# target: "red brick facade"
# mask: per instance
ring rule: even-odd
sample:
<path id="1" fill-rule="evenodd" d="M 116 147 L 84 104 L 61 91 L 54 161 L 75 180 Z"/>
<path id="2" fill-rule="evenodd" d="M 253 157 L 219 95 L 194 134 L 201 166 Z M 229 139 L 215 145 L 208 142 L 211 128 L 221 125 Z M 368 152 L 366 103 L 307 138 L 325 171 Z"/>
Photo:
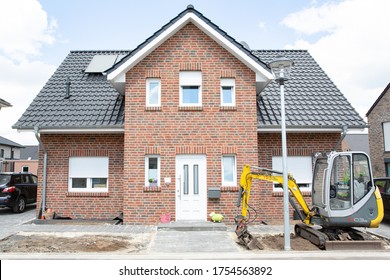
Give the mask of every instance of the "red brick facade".
<path id="1" fill-rule="evenodd" d="M 378 103 L 373 107 L 368 115 L 367 115 L 369 127 L 369 137 L 370 155 L 373 172 L 373 177 L 382 177 L 386 176 L 385 162 L 390 165 L 390 151 L 385 151 L 384 138 L 383 127 L 383 123 L 390 122 L 390 83 L 385 90 Z"/>
<path id="2" fill-rule="evenodd" d="M 63 135 L 52 134 L 48 135 L 41 135 L 42 140 L 46 148 L 48 156 L 47 169 L 47 181 L 46 208 L 52 208 L 58 215 L 72 218 L 95 219 L 112 219 L 122 212 L 123 198 L 123 134 L 113 135 L 106 134 L 96 135 Z M 109 193 L 68 193 L 68 181 L 69 157 L 73 156 L 105 156 L 109 157 Z M 39 175 L 38 201 L 37 205 L 41 205 L 41 197 L 43 177 L 43 155 L 41 149 L 40 154 L 38 177 Z"/>
<path id="3" fill-rule="evenodd" d="M 191 23 L 184 27 L 128 72 L 126 77 L 125 146 L 125 157 L 124 161 L 125 179 L 131 185 L 124 188 L 124 215 L 126 223 L 156 223 L 161 214 L 170 213 L 175 218 L 175 159 L 178 154 L 202 154 L 207 156 L 207 186 L 221 187 L 221 158 L 223 154 L 236 154 L 238 167 L 246 163 L 253 164 L 257 163 L 256 102 L 255 73 L 243 64 Z M 184 70 L 197 70 L 202 72 L 202 107 L 189 109 L 179 108 L 179 72 Z M 172 183 L 168 186 L 163 184 L 157 192 L 149 192 L 144 189 L 145 158 L 146 154 L 158 154 L 161 159 L 161 178 L 172 177 Z M 146 79 L 148 78 L 161 78 L 162 89 L 160 110 L 149 110 L 145 107 L 146 91 Z M 225 214 L 230 220 L 235 212 L 236 193 L 224 192 L 218 201 L 208 200 L 208 213 L 213 211 Z M 220 81 L 221 77 L 236 78 L 236 106 L 232 108 L 220 108 Z M 140 217 L 148 217 L 147 222 Z"/>

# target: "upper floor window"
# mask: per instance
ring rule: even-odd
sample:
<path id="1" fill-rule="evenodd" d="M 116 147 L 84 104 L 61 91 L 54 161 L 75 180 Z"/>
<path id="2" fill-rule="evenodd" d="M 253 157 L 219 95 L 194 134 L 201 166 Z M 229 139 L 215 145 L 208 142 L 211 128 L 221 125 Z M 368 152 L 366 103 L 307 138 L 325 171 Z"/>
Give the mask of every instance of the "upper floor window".
<path id="1" fill-rule="evenodd" d="M 221 81 L 221 106 L 235 106 L 235 79 L 227 78 L 222 78 Z"/>
<path id="2" fill-rule="evenodd" d="M 387 122 L 383 123 L 383 129 L 384 141 L 384 145 L 385 151 L 390 151 L 390 122 Z"/>
<path id="3" fill-rule="evenodd" d="M 159 79 L 147 79 L 146 84 L 146 106 L 149 107 L 160 107 L 161 105 L 161 80 Z"/>
<path id="4" fill-rule="evenodd" d="M 202 93 L 201 89 L 202 85 L 202 75 L 200 71 L 181 71 L 179 75 L 180 85 L 180 106 L 202 106 Z"/>
<path id="5" fill-rule="evenodd" d="M 108 181 L 109 159 L 108 157 L 69 157 L 69 191 L 74 192 L 108 192 Z"/>

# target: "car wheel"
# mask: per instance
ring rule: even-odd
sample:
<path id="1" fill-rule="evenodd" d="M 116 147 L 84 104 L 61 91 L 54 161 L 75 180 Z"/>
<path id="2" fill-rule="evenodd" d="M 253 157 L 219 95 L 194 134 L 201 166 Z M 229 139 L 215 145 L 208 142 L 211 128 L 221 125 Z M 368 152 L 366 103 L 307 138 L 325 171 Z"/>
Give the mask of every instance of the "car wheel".
<path id="1" fill-rule="evenodd" d="M 20 213 L 24 211 L 26 207 L 26 201 L 24 197 L 22 196 L 20 196 L 17 201 L 17 202 L 13 208 L 13 212 L 16 213 Z"/>

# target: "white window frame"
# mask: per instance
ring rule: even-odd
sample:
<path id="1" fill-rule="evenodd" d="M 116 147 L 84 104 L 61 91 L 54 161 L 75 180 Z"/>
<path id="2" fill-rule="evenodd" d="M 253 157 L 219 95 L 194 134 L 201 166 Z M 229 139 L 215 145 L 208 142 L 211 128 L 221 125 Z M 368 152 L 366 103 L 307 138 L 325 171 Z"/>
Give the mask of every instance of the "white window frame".
<path id="1" fill-rule="evenodd" d="M 93 193 L 102 192 L 108 192 L 109 186 L 109 157 L 69 157 L 69 170 L 68 177 L 69 175 L 68 190 L 70 192 L 89 192 Z M 72 188 L 72 178 L 77 178 L 86 179 L 86 188 Z M 92 179 L 106 179 L 106 188 L 92 188 Z"/>
<path id="2" fill-rule="evenodd" d="M 221 166 L 222 182 L 222 186 L 237 186 L 237 168 L 236 155 L 230 154 L 223 154 L 221 160 Z M 225 181 L 224 166 L 224 158 L 226 158 L 227 157 L 233 157 L 233 181 Z"/>
<path id="3" fill-rule="evenodd" d="M 288 172 L 293 176 L 296 181 L 297 185 L 300 185 L 300 191 L 311 191 L 312 189 L 312 157 L 310 156 L 287 156 L 287 164 Z M 282 157 L 280 156 L 272 156 L 272 170 L 283 172 Z M 277 184 L 273 184 L 273 192 L 283 192 L 283 188 L 276 187 Z M 307 186 L 301 186 L 305 184 Z"/>
<path id="4" fill-rule="evenodd" d="M 236 105 L 235 90 L 235 79 L 231 78 L 221 78 L 220 94 L 220 98 L 221 106 L 234 106 Z M 232 101 L 233 102 L 229 103 L 224 102 L 223 97 L 223 87 L 231 87 Z"/>
<path id="5" fill-rule="evenodd" d="M 389 152 L 390 150 L 390 122 L 384 122 L 383 125 L 383 132 L 384 146 L 384 150 L 385 152 Z"/>
<path id="6" fill-rule="evenodd" d="M 187 107 L 197 107 L 202 106 L 202 75 L 201 71 L 179 71 L 180 96 L 179 98 L 180 106 Z M 198 103 L 184 103 L 183 98 L 183 87 L 185 87 L 186 86 L 197 86 L 198 88 Z"/>
<path id="7" fill-rule="evenodd" d="M 160 166 L 161 162 L 160 157 L 159 155 L 146 155 L 145 158 L 145 186 L 153 186 L 154 184 L 155 183 L 150 183 L 149 180 L 150 179 L 148 175 L 149 175 L 149 159 L 152 158 L 157 158 L 157 178 L 153 178 L 158 180 L 157 181 L 156 185 L 158 186 L 161 186 L 161 178 L 160 174 L 161 170 Z"/>
<path id="8" fill-rule="evenodd" d="M 148 78 L 146 81 L 146 106 L 149 107 L 161 107 L 161 79 L 155 78 Z M 158 83 L 158 103 L 156 104 L 151 104 L 150 101 L 150 84 L 153 83 Z"/>

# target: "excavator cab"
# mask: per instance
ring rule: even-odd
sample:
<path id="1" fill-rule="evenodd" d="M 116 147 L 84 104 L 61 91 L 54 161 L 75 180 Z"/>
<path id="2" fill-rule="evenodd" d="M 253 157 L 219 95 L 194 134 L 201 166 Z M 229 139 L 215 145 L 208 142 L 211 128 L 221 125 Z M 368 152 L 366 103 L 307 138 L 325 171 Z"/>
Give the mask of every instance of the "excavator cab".
<path id="1" fill-rule="evenodd" d="M 364 152 L 333 152 L 328 155 L 324 155 L 320 154 L 316 155 L 312 187 L 312 204 L 317 213 L 316 217 L 321 217 L 320 219 L 313 217 L 312 223 L 327 227 L 378 227 L 383 217 L 378 213 L 379 209 L 377 200 L 379 196 L 373 182 L 373 178 L 369 158 Z"/>

